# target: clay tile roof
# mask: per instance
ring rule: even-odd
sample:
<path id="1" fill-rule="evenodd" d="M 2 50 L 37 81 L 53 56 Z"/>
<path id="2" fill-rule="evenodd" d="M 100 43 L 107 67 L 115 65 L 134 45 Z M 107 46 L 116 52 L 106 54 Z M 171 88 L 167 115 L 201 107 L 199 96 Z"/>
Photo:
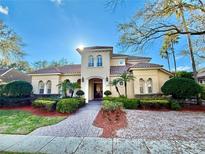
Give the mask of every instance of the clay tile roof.
<path id="1" fill-rule="evenodd" d="M 202 71 L 198 73 L 197 76 L 199 78 L 205 78 L 205 71 Z"/>
<path id="2" fill-rule="evenodd" d="M 128 70 L 128 68 L 133 64 L 128 64 L 125 66 L 110 66 L 110 74 L 121 74 Z"/>
<path id="3" fill-rule="evenodd" d="M 67 73 L 80 73 L 81 71 L 81 65 L 79 64 L 75 64 L 73 65 L 67 65 L 60 67 L 59 68 L 60 72 L 64 74 Z"/>
<path id="4" fill-rule="evenodd" d="M 112 57 L 127 57 L 129 61 L 130 60 L 134 60 L 145 59 L 152 59 L 149 57 L 136 56 L 132 56 L 124 54 L 112 54 Z"/>
<path id="5" fill-rule="evenodd" d="M 132 60 L 141 59 L 152 59 L 150 57 L 146 57 L 138 56 L 128 56 L 128 60 Z"/>
<path id="6" fill-rule="evenodd" d="M 59 73 L 63 74 L 68 73 L 80 73 L 81 71 L 81 65 L 79 64 L 75 64 L 73 65 L 67 65 L 60 67 L 56 67 L 50 68 L 40 69 L 32 72 L 29 74 L 44 74 L 55 73 Z"/>
<path id="7" fill-rule="evenodd" d="M 9 70 L 10 69 L 2 68 L 0 70 L 0 75 L 4 74 L 5 72 Z"/>
<path id="8" fill-rule="evenodd" d="M 89 47 L 85 47 L 84 49 L 105 49 L 109 48 L 113 49 L 113 47 L 111 46 L 93 46 Z"/>
<path id="9" fill-rule="evenodd" d="M 146 68 L 159 67 L 163 67 L 163 65 L 156 64 L 150 63 L 139 63 L 135 64 L 129 67 L 132 68 Z"/>

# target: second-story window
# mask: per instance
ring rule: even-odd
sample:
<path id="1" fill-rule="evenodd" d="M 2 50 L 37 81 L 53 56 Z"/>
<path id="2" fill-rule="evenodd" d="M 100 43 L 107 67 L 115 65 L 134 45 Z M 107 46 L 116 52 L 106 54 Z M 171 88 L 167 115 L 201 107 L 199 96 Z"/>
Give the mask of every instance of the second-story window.
<path id="1" fill-rule="evenodd" d="M 99 55 L 97 57 L 97 66 L 102 66 L 102 57 L 103 56 Z"/>
<path id="2" fill-rule="evenodd" d="M 94 67 L 94 57 L 91 55 L 90 54 L 88 61 L 88 67 Z"/>

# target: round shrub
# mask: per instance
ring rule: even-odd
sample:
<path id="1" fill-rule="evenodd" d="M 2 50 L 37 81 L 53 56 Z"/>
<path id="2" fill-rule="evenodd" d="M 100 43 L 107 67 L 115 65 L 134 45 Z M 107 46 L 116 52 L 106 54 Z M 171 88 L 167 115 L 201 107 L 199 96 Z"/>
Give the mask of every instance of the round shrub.
<path id="1" fill-rule="evenodd" d="M 108 111 L 113 111 L 123 108 L 123 103 L 121 102 L 112 101 L 104 100 L 103 103 L 103 107 L 102 105 L 103 110 Z"/>
<path id="2" fill-rule="evenodd" d="M 104 95 L 108 96 L 112 95 L 111 91 L 107 90 L 104 92 Z"/>
<path id="3" fill-rule="evenodd" d="M 69 98 L 65 99 L 61 99 L 57 104 L 56 109 L 58 112 L 65 113 L 70 113 L 74 112 L 78 109 L 80 104 L 80 100 L 75 98 Z"/>
<path id="4" fill-rule="evenodd" d="M 4 93 L 6 96 L 15 97 L 26 97 L 31 95 L 33 89 L 32 85 L 28 82 L 24 81 L 12 81 L 5 85 L 4 89 Z"/>
<path id="5" fill-rule="evenodd" d="M 84 91 L 80 90 L 79 89 L 76 93 L 77 96 L 80 97 L 84 95 Z"/>
<path id="6" fill-rule="evenodd" d="M 165 82 L 161 89 L 164 94 L 167 95 L 172 95 L 173 98 L 178 99 L 183 99 L 190 98 L 199 94 L 202 90 L 201 88 L 194 80 L 186 78 L 179 78 L 175 77 L 177 78 L 173 78 Z"/>

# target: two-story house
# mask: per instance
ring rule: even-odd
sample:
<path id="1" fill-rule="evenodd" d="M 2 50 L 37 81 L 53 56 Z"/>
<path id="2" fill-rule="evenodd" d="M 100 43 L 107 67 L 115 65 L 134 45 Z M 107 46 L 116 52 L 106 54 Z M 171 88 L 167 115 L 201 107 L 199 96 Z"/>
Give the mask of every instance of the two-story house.
<path id="1" fill-rule="evenodd" d="M 81 64 L 67 65 L 61 67 L 55 68 L 50 68 L 38 70 L 31 73 L 32 79 L 32 83 L 34 90 L 34 94 L 58 94 L 60 93 L 59 89 L 57 85 L 61 82 L 65 80 L 69 82 L 77 82 L 81 85 L 81 89 L 85 92 L 85 97 L 87 101 L 103 97 L 103 93 L 105 90 L 109 90 L 112 92 L 112 96 L 119 96 L 115 89 L 110 83 L 113 80 L 119 77 L 123 72 L 127 71 L 132 73 L 135 78 L 134 80 L 129 82 L 127 86 L 128 96 L 129 98 L 133 98 L 137 95 L 156 94 L 161 94 L 161 88 L 165 81 L 167 81 L 172 75 L 169 71 L 165 70 L 162 65 L 150 63 L 151 58 L 147 57 L 132 56 L 121 54 L 117 54 L 113 53 L 113 47 L 107 46 L 95 46 L 93 47 L 86 47 L 82 49 L 78 48 L 77 50 L 81 56 Z M 124 95 L 124 86 L 121 81 L 118 86 L 121 94 Z"/>

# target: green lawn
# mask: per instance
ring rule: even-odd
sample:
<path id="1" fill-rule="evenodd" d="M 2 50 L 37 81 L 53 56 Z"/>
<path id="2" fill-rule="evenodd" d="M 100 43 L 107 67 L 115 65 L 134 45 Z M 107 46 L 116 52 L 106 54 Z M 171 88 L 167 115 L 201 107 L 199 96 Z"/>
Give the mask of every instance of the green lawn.
<path id="1" fill-rule="evenodd" d="M 32 115 L 30 112 L 13 110 L 0 110 L 0 133 L 3 134 L 27 134 L 39 127 L 50 125 L 57 123 L 64 119 L 65 117 L 60 116 L 56 117 L 48 117 Z"/>

